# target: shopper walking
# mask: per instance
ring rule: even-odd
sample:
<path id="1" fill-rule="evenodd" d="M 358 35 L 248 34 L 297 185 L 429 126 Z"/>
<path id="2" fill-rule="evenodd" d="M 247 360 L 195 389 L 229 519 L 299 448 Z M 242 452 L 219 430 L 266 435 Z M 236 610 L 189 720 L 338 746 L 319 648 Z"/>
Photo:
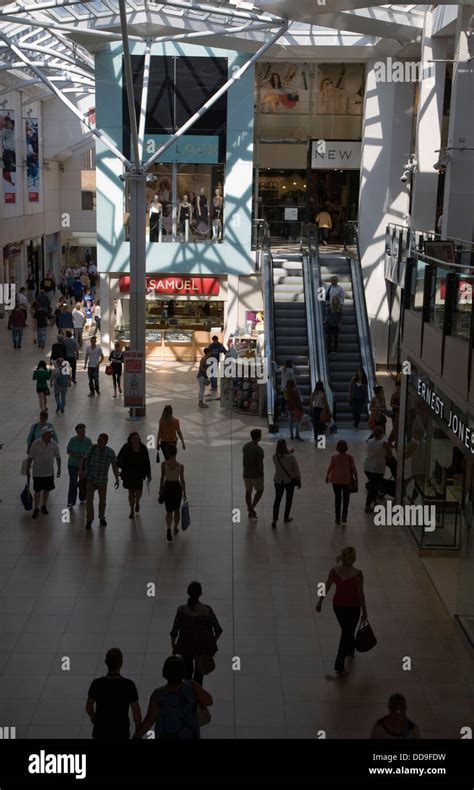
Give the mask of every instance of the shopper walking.
<path id="1" fill-rule="evenodd" d="M 369 426 L 373 432 L 375 427 L 380 426 L 385 432 L 386 421 L 386 402 L 383 387 L 379 385 L 374 387 L 374 395 L 370 402 L 370 409 Z"/>
<path id="2" fill-rule="evenodd" d="M 86 483 L 85 478 L 79 479 L 79 474 L 82 462 L 92 446 L 92 440 L 86 434 L 86 427 L 84 423 L 80 423 L 75 426 L 76 435 L 69 440 L 66 451 L 68 456 L 68 463 L 69 485 L 67 501 L 68 501 L 68 508 L 71 509 L 76 505 L 78 490 L 79 488 L 79 498 L 80 504 L 86 503 Z"/>
<path id="3" fill-rule="evenodd" d="M 64 336 L 65 356 L 65 361 L 69 364 L 71 371 L 71 382 L 75 384 L 77 383 L 76 374 L 77 362 L 79 355 L 79 350 L 77 341 L 73 336 L 72 330 L 67 329 Z"/>
<path id="4" fill-rule="evenodd" d="M 344 289 L 339 284 L 337 275 L 333 275 L 330 279 L 330 284 L 326 291 L 326 301 L 329 305 L 334 297 L 338 297 L 341 307 L 344 305 L 344 297 L 345 299 Z"/>
<path id="5" fill-rule="evenodd" d="M 97 741 L 120 742 L 129 740 L 130 736 L 129 707 L 131 709 L 135 727 L 139 728 L 142 722 L 142 718 L 137 689 L 135 683 L 131 680 L 122 676 L 121 671 L 123 664 L 123 654 L 119 648 L 112 648 L 107 651 L 105 658 L 105 663 L 107 667 L 107 675 L 95 679 L 90 686 L 88 693 L 86 705 L 86 712 L 93 725 L 92 738 Z"/>
<path id="6" fill-rule="evenodd" d="M 167 684 L 154 690 L 150 697 L 147 713 L 140 727 L 139 726 L 133 738 L 140 738 L 154 726 L 156 739 L 182 741 L 200 739 L 200 727 L 197 717 L 198 707 L 206 709 L 213 704 L 213 697 L 193 680 L 185 680 L 185 668 L 183 660 L 178 656 L 171 656 L 164 662 L 162 673 Z"/>
<path id="7" fill-rule="evenodd" d="M 61 306 L 60 311 L 58 317 L 58 325 L 59 333 L 64 334 L 68 329 L 72 331 L 74 327 L 73 317 L 68 305 L 63 303 Z"/>
<path id="8" fill-rule="evenodd" d="M 218 373 L 219 362 L 221 354 L 226 354 L 227 350 L 223 344 L 219 340 L 217 335 L 212 336 L 212 341 L 208 348 L 209 348 L 209 357 L 213 362 L 213 366 Z M 218 388 L 218 380 L 216 376 L 211 376 L 210 379 L 211 392 L 217 392 Z"/>
<path id="9" fill-rule="evenodd" d="M 100 300 L 98 300 L 94 307 L 92 312 L 93 316 L 93 324 L 94 322 L 93 331 L 94 335 L 101 332 L 101 311 Z"/>
<path id="10" fill-rule="evenodd" d="M 50 370 L 48 370 L 45 360 L 40 360 L 35 371 L 33 373 L 33 381 L 36 381 L 36 389 L 38 397 L 40 410 L 45 412 L 47 409 L 47 399 L 50 393 L 49 383 L 52 375 Z"/>
<path id="11" fill-rule="evenodd" d="M 63 335 L 57 334 L 56 342 L 52 344 L 50 359 L 50 365 L 52 365 L 59 359 L 64 359 L 66 355 L 66 348 Z"/>
<path id="12" fill-rule="evenodd" d="M 54 481 L 54 462 L 56 459 L 57 469 L 56 477 L 59 478 L 61 474 L 61 458 L 58 443 L 52 439 L 52 431 L 47 425 L 41 429 L 41 437 L 33 442 L 28 452 L 27 471 L 27 480 L 30 481 L 30 470 L 33 470 L 34 510 L 31 517 L 35 519 L 40 516 L 40 502 L 41 504 L 41 513 L 47 516 L 48 510 L 46 506 L 50 491 L 54 490 L 55 486 Z"/>
<path id="13" fill-rule="evenodd" d="M 351 489 L 353 485 L 357 486 L 358 479 L 356 466 L 352 455 L 348 453 L 348 446 L 345 440 L 338 440 L 336 447 L 337 454 L 332 456 L 326 474 L 326 483 L 331 483 L 332 485 L 335 497 L 335 524 L 341 525 L 341 503 L 342 505 L 342 524 L 345 525 L 347 521 Z"/>
<path id="14" fill-rule="evenodd" d="M 94 397 L 95 393 L 100 397 L 99 380 L 99 373 L 100 365 L 104 359 L 104 357 L 101 346 L 97 345 L 96 337 L 92 336 L 90 340 L 90 344 L 86 347 L 84 367 L 88 372 L 89 388 L 90 390 L 89 397 Z"/>
<path id="15" fill-rule="evenodd" d="M 417 725 L 406 716 L 407 706 L 405 697 L 398 693 L 389 696 L 388 707 L 389 713 L 383 717 L 377 720 L 371 731 L 371 739 L 417 739 L 421 737 L 419 729 Z"/>
<path id="16" fill-rule="evenodd" d="M 335 670 L 337 677 L 346 674 L 345 662 L 346 658 L 354 656 L 355 644 L 355 631 L 362 611 L 362 620 L 367 621 L 367 611 L 364 592 L 362 572 L 353 566 L 356 560 L 356 553 L 354 547 L 344 547 L 337 559 L 337 565 L 331 569 L 325 586 L 326 596 L 334 584 L 336 589 L 333 599 L 333 608 L 341 629 L 341 637 L 335 663 Z M 315 610 L 320 613 L 325 596 L 321 596 Z"/>
<path id="17" fill-rule="evenodd" d="M 350 382 L 348 393 L 348 399 L 351 407 L 353 418 L 353 428 L 355 431 L 359 430 L 360 419 L 368 400 L 368 383 L 366 374 L 362 368 L 358 368 Z"/>
<path id="18" fill-rule="evenodd" d="M 275 489 L 275 499 L 273 505 L 273 513 L 272 528 L 276 528 L 279 517 L 280 504 L 284 494 L 286 494 L 284 516 L 284 523 L 290 523 L 294 519 L 290 516 L 295 488 L 301 488 L 301 476 L 298 464 L 293 451 L 290 451 L 287 446 L 286 440 L 281 439 L 277 442 L 276 451 L 273 457 L 273 461 L 275 466 L 274 483 Z"/>
<path id="19" fill-rule="evenodd" d="M 40 306 L 38 302 L 34 301 L 31 305 L 31 310 L 35 328 L 36 330 L 36 340 L 38 347 L 42 350 L 44 350 L 47 337 L 48 317 L 47 311 Z"/>
<path id="20" fill-rule="evenodd" d="M 243 475 L 245 487 L 245 498 L 249 517 L 252 521 L 258 519 L 255 509 L 263 494 L 264 488 L 264 450 L 258 445 L 262 437 L 262 433 L 260 429 L 253 429 L 250 433 L 251 441 L 245 444 L 242 449 L 243 455 Z"/>
<path id="21" fill-rule="evenodd" d="M 56 413 L 64 413 L 66 402 L 67 391 L 71 384 L 70 366 L 60 357 L 55 363 L 53 370 L 51 379 L 53 387 L 56 404 Z"/>
<path id="22" fill-rule="evenodd" d="M 364 464 L 364 470 L 368 479 L 366 503 L 364 508 L 366 513 L 372 512 L 372 503 L 376 502 L 380 491 L 383 477 L 385 473 L 385 469 L 387 458 L 392 458 L 393 456 L 391 448 L 384 434 L 384 429 L 378 425 L 373 431 L 373 436 L 367 440 L 367 452 Z"/>
<path id="23" fill-rule="evenodd" d="M 296 382 L 296 367 L 293 366 L 292 360 L 287 360 L 283 366 L 276 367 L 276 373 L 280 373 L 280 390 L 281 388 L 280 404 L 282 415 L 287 415 L 284 393 L 289 379 L 294 379 Z"/>
<path id="24" fill-rule="evenodd" d="M 157 438 L 157 448 L 162 450 L 165 460 L 168 458 L 168 451 L 170 447 L 177 447 L 178 436 L 182 445 L 182 449 L 185 450 L 185 445 L 182 432 L 181 432 L 179 420 L 173 417 L 173 410 L 171 404 L 164 407 L 159 424 Z"/>
<path id="25" fill-rule="evenodd" d="M 98 435 L 97 443 L 93 444 L 82 460 L 79 475 L 80 480 L 85 478 L 86 484 L 86 503 L 87 507 L 86 514 L 86 530 L 91 529 L 94 517 L 94 493 L 98 490 L 99 502 L 99 521 L 101 526 L 107 526 L 107 522 L 105 517 L 107 488 L 109 471 L 111 465 L 115 478 L 115 488 L 119 488 L 119 472 L 114 451 L 107 445 L 109 437 L 104 432 Z"/>
<path id="26" fill-rule="evenodd" d="M 338 343 L 339 331 L 342 318 L 342 309 L 338 297 L 334 296 L 327 305 L 325 319 L 327 335 L 327 349 L 329 354 L 338 352 Z"/>
<path id="27" fill-rule="evenodd" d="M 218 651 L 217 642 L 223 631 L 211 607 L 200 602 L 202 594 L 202 588 L 200 582 L 192 581 L 187 588 L 188 600 L 186 604 L 178 607 L 171 632 L 170 632 L 172 652 L 181 655 L 184 662 L 186 679 L 193 679 L 202 686 L 205 666 Z"/>
<path id="28" fill-rule="evenodd" d="M 294 438 L 299 441 L 303 441 L 299 431 L 300 422 L 303 416 L 303 407 L 301 397 L 295 381 L 294 379 L 289 379 L 284 393 L 286 408 L 289 418 L 289 423 L 290 437 L 293 441 Z"/>
<path id="29" fill-rule="evenodd" d="M 124 360 L 124 353 L 122 349 L 120 341 L 115 341 L 114 347 L 109 356 L 109 362 L 112 368 L 112 377 L 114 393 L 113 398 L 117 398 L 117 387 L 120 394 L 122 393 L 121 382 L 122 372 L 122 368 Z"/>
<path id="30" fill-rule="evenodd" d="M 83 330 L 85 322 L 85 315 L 80 302 L 77 302 L 72 312 L 73 323 L 74 331 L 74 336 L 78 343 L 79 347 L 82 347 L 83 343 Z"/>
<path id="31" fill-rule="evenodd" d="M 392 429 L 388 439 L 389 444 L 396 449 L 398 442 L 399 417 L 400 411 L 401 389 L 401 382 L 396 380 L 395 386 L 395 390 L 392 395 L 390 401 L 390 405 L 392 424 Z"/>
<path id="32" fill-rule="evenodd" d="M 161 467 L 160 492 L 159 501 L 165 504 L 166 513 L 167 541 L 172 542 L 171 525 L 174 519 L 174 534 L 177 535 L 179 530 L 180 514 L 180 509 L 182 498 L 186 499 L 186 489 L 184 475 L 184 466 L 176 460 L 177 452 L 176 447 L 170 446 L 168 450 L 168 458 L 162 462 Z"/>
<path id="33" fill-rule="evenodd" d="M 12 329 L 12 341 L 14 349 L 21 349 L 22 345 L 22 340 L 24 328 L 27 326 L 27 319 L 25 310 L 18 304 L 16 304 L 8 319 L 8 329 Z"/>
<path id="34" fill-rule="evenodd" d="M 327 246 L 331 229 L 332 229 L 332 221 L 331 216 L 329 212 L 330 205 L 325 203 L 324 209 L 316 215 L 315 220 L 319 230 L 319 241 L 325 246 Z"/>
<path id="35" fill-rule="evenodd" d="M 319 435 L 324 434 L 331 417 L 330 413 L 328 400 L 325 391 L 324 385 L 322 381 L 318 381 L 310 397 L 309 405 L 309 409 L 313 425 L 314 443 L 317 444 Z"/>
<path id="36" fill-rule="evenodd" d="M 204 402 L 205 387 L 209 385 L 209 379 L 207 369 L 210 356 L 210 352 L 208 348 L 203 349 L 203 355 L 200 361 L 197 376 L 199 387 L 198 404 L 199 408 L 208 408 L 208 404 Z"/>
<path id="37" fill-rule="evenodd" d="M 53 440 L 58 443 L 59 441 L 55 430 L 51 422 L 48 421 L 48 410 L 44 410 L 39 413 L 39 419 L 30 428 L 27 439 L 27 453 L 33 443 L 33 442 L 41 437 L 41 432 L 44 427 L 48 427 L 51 431 Z"/>
<path id="38" fill-rule="evenodd" d="M 117 464 L 121 471 L 120 473 L 123 483 L 123 487 L 128 490 L 128 496 L 130 507 L 129 518 L 133 519 L 140 510 L 140 502 L 143 492 L 143 483 L 145 479 L 151 482 L 151 469 L 148 449 L 141 441 L 139 434 L 135 432 L 130 433 L 126 444 L 124 444 L 119 453 L 117 459 Z"/>

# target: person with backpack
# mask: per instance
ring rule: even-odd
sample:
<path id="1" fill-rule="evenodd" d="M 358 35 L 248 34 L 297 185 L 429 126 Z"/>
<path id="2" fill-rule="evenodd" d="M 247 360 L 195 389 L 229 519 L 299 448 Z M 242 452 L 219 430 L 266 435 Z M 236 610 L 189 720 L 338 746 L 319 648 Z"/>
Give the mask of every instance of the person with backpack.
<path id="1" fill-rule="evenodd" d="M 183 660 L 178 656 L 170 656 L 164 663 L 162 673 L 166 681 L 165 685 L 154 690 L 150 697 L 147 713 L 140 726 L 138 726 L 133 738 L 137 739 L 142 738 L 153 726 L 155 731 L 155 739 L 170 740 L 195 740 L 200 739 L 200 725 L 198 719 L 198 705 L 202 709 L 206 709 L 213 704 L 213 697 L 195 681 L 189 679 L 185 680 L 185 668 Z"/>
<path id="2" fill-rule="evenodd" d="M 56 409 L 56 413 L 64 413 L 66 401 L 67 391 L 71 384 L 70 365 L 66 360 L 60 357 L 56 360 L 51 379 L 53 387 L 57 407 Z"/>
<path id="3" fill-rule="evenodd" d="M 131 709 L 136 729 L 141 726 L 142 719 L 137 688 L 133 681 L 120 675 L 123 662 L 123 654 L 119 648 L 112 648 L 107 651 L 105 662 L 108 670 L 107 675 L 95 679 L 90 686 L 88 693 L 86 705 L 86 711 L 93 725 L 93 740 L 104 741 L 122 742 L 130 739 L 129 706 Z"/>
<path id="4" fill-rule="evenodd" d="M 273 505 L 273 519 L 271 524 L 272 528 L 276 528 L 279 515 L 280 504 L 284 493 L 286 492 L 286 496 L 284 518 L 284 523 L 289 523 L 294 520 L 290 517 L 291 509 L 295 487 L 301 489 L 301 477 L 299 467 L 296 459 L 294 455 L 294 450 L 289 450 L 285 439 L 280 439 L 277 443 L 275 455 L 273 457 L 275 468 L 274 482 L 275 490 L 275 499 Z"/>
<path id="5" fill-rule="evenodd" d="M 351 489 L 353 484 L 357 485 L 357 471 L 352 454 L 347 454 L 348 446 L 344 440 L 339 440 L 336 446 L 337 454 L 332 456 L 330 463 L 327 470 L 325 483 L 332 483 L 335 499 L 335 524 L 341 525 L 341 502 L 342 504 L 342 523 L 344 526 L 347 522 L 348 511 Z"/>
<path id="6" fill-rule="evenodd" d="M 184 662 L 186 679 L 192 678 L 202 686 L 205 666 L 218 650 L 217 642 L 223 631 L 211 607 L 200 602 L 202 594 L 202 588 L 199 582 L 194 581 L 190 583 L 187 589 L 188 599 L 186 604 L 178 607 L 171 632 L 170 632 L 172 652 L 180 654 Z"/>

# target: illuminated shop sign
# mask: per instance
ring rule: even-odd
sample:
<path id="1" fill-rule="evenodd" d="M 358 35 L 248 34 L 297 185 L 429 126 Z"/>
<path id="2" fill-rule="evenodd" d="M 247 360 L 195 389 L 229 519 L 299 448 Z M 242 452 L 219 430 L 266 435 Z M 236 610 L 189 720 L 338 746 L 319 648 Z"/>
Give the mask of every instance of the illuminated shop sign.
<path id="1" fill-rule="evenodd" d="M 159 157 L 159 162 L 166 163 L 214 164 L 219 163 L 219 137 L 216 135 L 183 135 Z M 149 134 L 145 136 L 145 149 L 148 154 L 153 155 L 170 137 L 166 135 L 153 135 Z"/>
<path id="2" fill-rule="evenodd" d="M 146 276 L 146 288 L 148 293 L 153 291 L 158 294 L 175 295 L 195 295 L 215 296 L 219 295 L 219 282 L 216 278 L 210 277 L 184 277 L 176 276 L 160 277 Z M 121 293 L 128 293 L 130 289 L 130 276 L 124 276 L 119 279 L 119 289 Z"/>
<path id="3" fill-rule="evenodd" d="M 461 442 L 474 456 L 474 428 L 469 425 L 466 420 L 461 418 L 456 412 L 451 401 L 447 401 L 436 392 L 431 382 L 422 381 L 418 377 L 417 386 L 417 391 L 419 396 L 429 407 L 433 413 L 441 419 L 446 424 L 448 428 Z"/>

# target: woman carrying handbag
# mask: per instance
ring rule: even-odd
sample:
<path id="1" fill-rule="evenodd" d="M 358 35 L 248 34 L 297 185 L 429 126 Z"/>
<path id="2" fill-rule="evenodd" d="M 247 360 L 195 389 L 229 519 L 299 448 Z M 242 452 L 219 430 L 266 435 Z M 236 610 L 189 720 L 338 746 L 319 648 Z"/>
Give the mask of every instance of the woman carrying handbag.
<path id="1" fill-rule="evenodd" d="M 275 490 L 275 498 L 273 506 L 273 513 L 272 528 L 276 528 L 279 515 L 280 504 L 284 494 L 286 491 L 286 496 L 284 516 L 284 523 L 290 523 L 293 519 L 290 515 L 294 492 L 295 488 L 301 488 L 301 476 L 297 461 L 294 455 L 294 450 L 289 451 L 285 440 L 281 439 L 277 443 L 275 455 L 273 457 L 275 468 L 274 482 Z"/>
<path id="2" fill-rule="evenodd" d="M 350 494 L 357 491 L 358 487 L 358 478 L 353 456 L 347 453 L 348 447 L 347 443 L 343 440 L 339 440 L 336 446 L 337 454 L 332 456 L 326 475 L 326 483 L 332 483 L 335 499 L 335 524 L 341 525 L 341 501 L 342 503 L 342 524 L 346 526 L 350 498 Z"/>
<path id="3" fill-rule="evenodd" d="M 310 397 L 309 408 L 310 415 L 313 423 L 314 442 L 317 446 L 319 434 L 324 434 L 331 419 L 331 414 L 323 382 L 318 380 Z"/>
<path id="4" fill-rule="evenodd" d="M 367 621 L 367 611 L 363 586 L 363 573 L 354 567 L 356 553 L 354 547 L 344 547 L 337 559 L 338 564 L 330 570 L 325 586 L 325 592 L 327 596 L 332 586 L 336 585 L 336 592 L 333 599 L 334 612 L 341 628 L 341 636 L 338 651 L 335 662 L 335 671 L 337 676 L 342 678 L 346 673 L 345 662 L 346 658 L 354 656 L 355 646 L 355 633 L 362 610 L 362 622 Z M 321 612 L 323 601 L 325 596 L 321 596 L 316 607 L 317 613 Z"/>

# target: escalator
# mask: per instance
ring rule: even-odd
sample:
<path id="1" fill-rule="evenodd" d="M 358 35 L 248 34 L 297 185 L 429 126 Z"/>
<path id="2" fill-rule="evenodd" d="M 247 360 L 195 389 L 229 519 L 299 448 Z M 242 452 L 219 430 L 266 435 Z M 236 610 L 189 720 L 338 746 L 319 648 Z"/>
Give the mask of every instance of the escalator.
<path id="1" fill-rule="evenodd" d="M 311 392 L 307 322 L 307 313 L 305 299 L 305 290 L 303 272 L 303 257 L 301 253 L 287 253 L 273 254 L 273 288 L 274 302 L 273 306 L 274 324 L 274 349 L 275 361 L 278 367 L 284 365 L 287 360 L 292 360 L 296 375 L 295 380 L 302 398 L 303 406 L 307 409 Z M 277 380 L 280 385 L 281 378 L 279 373 Z"/>

